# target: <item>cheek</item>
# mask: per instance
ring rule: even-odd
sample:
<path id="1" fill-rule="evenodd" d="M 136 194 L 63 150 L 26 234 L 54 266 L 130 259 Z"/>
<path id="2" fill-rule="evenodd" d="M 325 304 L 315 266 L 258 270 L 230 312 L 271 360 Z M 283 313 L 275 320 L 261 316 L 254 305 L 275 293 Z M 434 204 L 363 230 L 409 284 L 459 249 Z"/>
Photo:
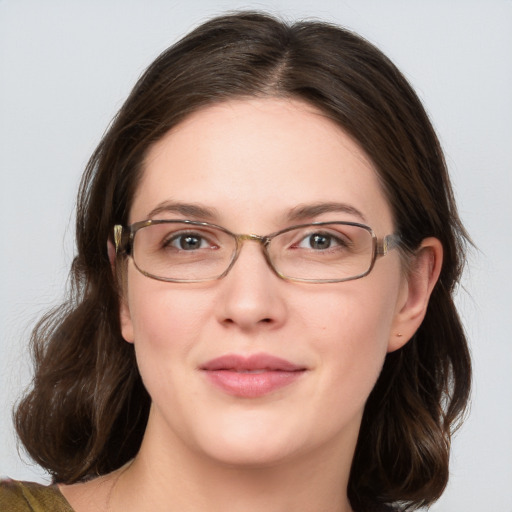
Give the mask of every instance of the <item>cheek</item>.
<path id="1" fill-rule="evenodd" d="M 362 288 L 348 288 L 337 294 L 333 294 L 330 300 L 317 301 L 311 310 L 311 316 L 305 321 L 315 328 L 317 333 L 315 347 L 319 362 L 323 367 L 322 377 L 324 381 L 319 389 L 330 389 L 329 399 L 333 407 L 352 403 L 354 407 L 363 406 L 379 375 L 386 355 L 394 313 L 394 302 L 381 292 L 363 293 Z M 362 279 L 358 284 L 364 284 Z"/>
<path id="2" fill-rule="evenodd" d="M 296 311 L 302 311 L 301 316 L 304 324 L 303 328 L 318 333 L 318 347 L 323 351 L 330 351 L 334 346 L 342 347 L 351 352 L 357 353 L 386 344 L 393 320 L 395 307 L 393 296 L 389 297 L 382 289 L 374 289 L 370 286 L 357 286 L 363 284 L 363 279 L 352 283 L 341 283 L 339 288 L 323 294 L 319 293 L 310 297 L 304 296 L 305 304 L 296 306 Z"/>
<path id="3" fill-rule="evenodd" d="M 203 294 L 194 293 L 189 289 L 180 288 L 174 291 L 172 284 L 154 281 L 142 276 L 140 281 L 136 276 L 130 283 L 129 295 L 130 317 L 138 365 L 144 381 L 149 379 L 154 383 L 166 383 L 172 377 L 179 375 L 192 354 L 199 341 L 202 329 L 207 318 L 211 316 L 209 301 L 203 300 Z"/>

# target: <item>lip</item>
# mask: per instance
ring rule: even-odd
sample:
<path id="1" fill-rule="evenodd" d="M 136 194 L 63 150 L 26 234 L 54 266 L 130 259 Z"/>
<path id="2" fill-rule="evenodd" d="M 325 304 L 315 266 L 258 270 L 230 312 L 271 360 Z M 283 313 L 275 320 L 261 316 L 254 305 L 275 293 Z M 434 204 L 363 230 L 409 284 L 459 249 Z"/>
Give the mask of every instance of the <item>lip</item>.
<path id="1" fill-rule="evenodd" d="M 256 398 L 264 396 L 295 382 L 306 372 L 307 368 L 295 364 L 289 361 L 267 354 L 256 354 L 249 356 L 245 356 L 234 354 L 228 354 L 209 361 L 199 368 L 211 383 L 229 395 L 245 398 Z"/>

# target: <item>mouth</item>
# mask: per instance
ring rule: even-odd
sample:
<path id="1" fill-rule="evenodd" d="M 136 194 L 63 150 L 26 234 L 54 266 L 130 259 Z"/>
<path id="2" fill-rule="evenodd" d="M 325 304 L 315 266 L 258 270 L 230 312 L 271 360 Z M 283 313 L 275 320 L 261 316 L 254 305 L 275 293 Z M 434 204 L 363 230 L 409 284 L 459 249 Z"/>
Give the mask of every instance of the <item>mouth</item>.
<path id="1" fill-rule="evenodd" d="M 242 398 L 256 398 L 264 396 L 293 383 L 300 379 L 306 372 L 308 368 L 293 363 L 289 361 L 266 354 L 257 354 L 246 357 L 234 354 L 229 354 L 212 360 L 206 363 L 199 368 L 204 374 L 209 382 L 222 391 L 230 395 Z"/>

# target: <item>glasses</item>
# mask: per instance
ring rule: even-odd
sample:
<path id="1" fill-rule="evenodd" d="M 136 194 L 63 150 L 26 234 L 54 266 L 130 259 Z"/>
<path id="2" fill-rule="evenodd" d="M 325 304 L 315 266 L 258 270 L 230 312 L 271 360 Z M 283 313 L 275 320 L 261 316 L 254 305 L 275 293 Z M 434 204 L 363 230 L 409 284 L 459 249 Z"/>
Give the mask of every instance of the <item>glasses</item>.
<path id="1" fill-rule="evenodd" d="M 162 281 L 177 282 L 202 282 L 220 279 L 227 275 L 239 256 L 243 243 L 249 240 L 260 243 L 266 260 L 271 269 L 281 278 L 292 281 L 319 283 L 334 283 L 362 278 L 371 272 L 377 258 L 400 245 L 400 237 L 396 234 L 390 234 L 379 240 L 369 226 L 352 222 L 321 222 L 292 226 L 265 236 L 250 234 L 235 234 L 220 226 L 208 223 L 189 220 L 144 220 L 125 227 L 117 224 L 114 228 L 114 238 L 117 254 L 131 256 L 137 269 L 145 276 Z"/>

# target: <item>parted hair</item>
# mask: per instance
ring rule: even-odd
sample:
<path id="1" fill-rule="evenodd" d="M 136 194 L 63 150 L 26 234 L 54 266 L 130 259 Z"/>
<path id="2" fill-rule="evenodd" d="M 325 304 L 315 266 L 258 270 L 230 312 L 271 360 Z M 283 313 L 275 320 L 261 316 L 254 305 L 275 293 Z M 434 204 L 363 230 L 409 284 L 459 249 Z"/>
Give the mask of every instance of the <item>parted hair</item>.
<path id="1" fill-rule="evenodd" d="M 444 258 L 440 278 L 433 291 L 425 319 L 412 339 L 402 348 L 387 355 L 380 377 L 367 400 L 349 482 L 349 497 L 355 510 L 366 511 L 389 504 L 409 511 L 432 503 L 439 497 L 447 484 L 451 435 L 463 416 L 469 396 L 471 368 L 466 338 L 452 298 L 462 270 L 468 238 L 459 219 L 441 147 L 424 108 L 410 85 L 389 59 L 365 39 L 345 29 L 318 21 L 285 22 L 260 12 L 235 12 L 207 21 L 161 54 L 145 71 L 110 126 L 87 165 L 78 193 L 76 229 L 77 253 L 72 265 L 68 300 L 41 319 L 31 335 L 36 376 L 14 413 L 18 435 L 32 459 L 48 470 L 55 482 L 72 483 L 114 471 L 137 454 L 147 422 L 150 400 L 138 373 L 133 346 L 122 339 L 119 321 L 119 301 L 122 285 L 110 266 L 107 245 L 115 224 L 125 225 L 149 148 L 189 114 L 209 105 L 233 99 L 264 97 L 300 99 L 316 107 L 348 133 L 372 160 L 392 210 L 403 253 L 413 254 L 425 237 L 437 237 L 443 244 Z"/>

